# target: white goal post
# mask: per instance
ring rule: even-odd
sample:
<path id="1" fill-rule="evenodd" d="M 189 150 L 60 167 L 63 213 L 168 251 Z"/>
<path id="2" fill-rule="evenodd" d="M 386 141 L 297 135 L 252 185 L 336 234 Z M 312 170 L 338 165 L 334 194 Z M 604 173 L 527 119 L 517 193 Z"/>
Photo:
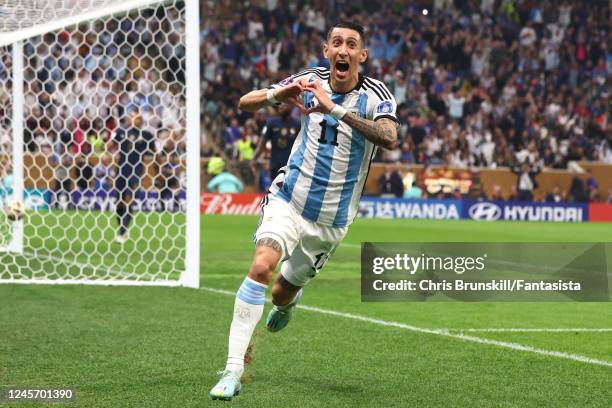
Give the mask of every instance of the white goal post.
<path id="1" fill-rule="evenodd" d="M 200 151 L 199 0 L 2 0 L 0 4 L 0 283 L 186 286 L 199 288 L 200 258 Z M 23 201 L 27 209 L 23 218 L 11 221 L 4 209 L 10 200 Z"/>

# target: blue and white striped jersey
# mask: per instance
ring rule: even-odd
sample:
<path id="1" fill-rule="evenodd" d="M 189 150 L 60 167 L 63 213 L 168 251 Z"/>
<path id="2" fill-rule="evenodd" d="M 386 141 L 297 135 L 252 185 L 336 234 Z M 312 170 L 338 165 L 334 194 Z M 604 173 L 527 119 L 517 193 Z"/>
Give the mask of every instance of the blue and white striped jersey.
<path id="1" fill-rule="evenodd" d="M 283 185 L 279 188 L 270 191 L 287 202 L 305 218 L 314 222 L 333 227 L 343 227 L 349 225 L 356 216 L 359 202 L 369 170 L 370 163 L 376 151 L 376 146 L 347 124 L 328 114 L 313 113 L 301 116 L 301 128 L 292 149 L 285 171 Z M 318 80 L 334 102 L 366 119 L 375 120 L 386 117 L 397 121 L 395 100 L 384 84 L 380 81 L 360 75 L 358 85 L 348 93 L 337 93 L 332 91 L 329 82 L 330 74 L 328 68 L 311 68 L 292 76 L 271 87 L 281 87 L 303 77 L 311 81 Z M 303 98 L 307 108 L 313 105 L 315 99 L 311 92 L 305 92 Z M 278 179 L 272 184 L 276 187 Z"/>

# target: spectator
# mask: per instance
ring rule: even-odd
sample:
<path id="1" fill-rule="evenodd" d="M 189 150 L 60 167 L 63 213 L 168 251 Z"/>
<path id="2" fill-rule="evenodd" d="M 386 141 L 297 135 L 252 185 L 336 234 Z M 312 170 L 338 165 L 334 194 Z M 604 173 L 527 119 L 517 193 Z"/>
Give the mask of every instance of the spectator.
<path id="1" fill-rule="evenodd" d="M 54 168 L 54 174 L 55 182 L 53 191 L 55 207 L 63 209 L 69 208 L 70 196 L 73 189 L 72 182 L 71 171 L 74 163 L 72 155 L 63 149 L 62 151 L 53 155 L 51 161 Z"/>
<path id="2" fill-rule="evenodd" d="M 106 192 L 111 191 L 112 181 L 115 176 L 114 171 L 112 167 L 111 160 L 111 156 L 107 154 L 103 154 L 99 159 L 98 163 L 94 169 L 94 191 L 104 191 Z"/>
<path id="3" fill-rule="evenodd" d="M 254 154 L 253 142 L 250 136 L 245 132 L 241 137 L 241 139 L 236 143 L 237 148 L 238 158 L 237 164 L 240 175 L 244 182 L 248 184 L 254 184 L 254 177 L 253 172 L 251 169 L 251 161 L 253 160 Z"/>
<path id="4" fill-rule="evenodd" d="M 530 48 L 536 43 L 537 37 L 536 33 L 533 27 L 533 23 L 530 21 L 528 21 L 526 26 L 522 28 L 519 35 L 520 45 L 525 48 Z"/>
<path id="5" fill-rule="evenodd" d="M 569 197 L 570 201 L 575 202 L 588 202 L 589 198 L 586 185 L 583 179 L 579 176 L 575 176 L 572 181 L 569 193 Z"/>
<path id="6" fill-rule="evenodd" d="M 169 158 L 166 162 L 162 164 L 160 169 L 162 185 L 158 192 L 164 204 L 164 208 L 168 211 L 180 211 L 180 204 L 179 195 L 182 189 L 181 182 L 181 170 L 180 163 L 175 159 Z"/>
<path id="7" fill-rule="evenodd" d="M 517 201 L 518 199 L 518 194 L 516 185 L 514 186 L 512 186 L 511 189 L 510 193 L 507 199 L 507 201 Z"/>
<path id="8" fill-rule="evenodd" d="M 536 180 L 536 176 L 542 171 L 538 168 L 531 168 L 529 162 L 524 162 L 520 167 L 515 165 L 512 169 L 512 172 L 517 175 L 517 182 L 516 187 L 517 191 L 517 195 L 516 199 L 520 201 L 533 201 L 533 192 L 539 186 Z"/>
<path id="9" fill-rule="evenodd" d="M 503 201 L 503 199 L 502 190 L 500 185 L 495 184 L 493 187 L 492 192 L 488 198 L 488 200 L 493 201 Z"/>
<path id="10" fill-rule="evenodd" d="M 416 178 L 406 190 L 404 194 L 404 198 L 413 199 L 418 199 L 423 197 L 423 191 L 416 183 Z"/>
<path id="11" fill-rule="evenodd" d="M 244 185 L 238 178 L 224 169 L 225 164 L 221 158 L 213 158 L 209 161 L 208 172 L 214 177 L 207 183 L 207 191 L 222 193 L 238 193 L 244 191 Z"/>
<path id="12" fill-rule="evenodd" d="M 7 169 L 5 174 L 0 180 L 0 192 L 0 196 L 3 195 L 8 195 L 12 194 L 12 192 L 14 184 L 14 176 L 11 169 L 9 163 L 9 168 Z"/>
<path id="13" fill-rule="evenodd" d="M 211 192 L 226 193 L 239 193 L 243 191 L 244 187 L 243 183 L 236 177 L 227 171 L 226 170 L 212 178 L 207 185 L 207 190 Z"/>
<path id="14" fill-rule="evenodd" d="M 279 67 L 279 56 L 281 51 L 282 43 L 274 39 L 268 43 L 266 47 L 266 58 L 268 70 L 271 74 L 277 74 Z"/>
<path id="15" fill-rule="evenodd" d="M 466 98 L 460 96 L 458 92 L 455 90 L 448 96 L 447 100 L 447 104 L 449 108 L 449 114 L 451 118 L 457 120 L 461 121 L 463 119 L 464 111 L 464 106 L 466 102 Z"/>
<path id="16" fill-rule="evenodd" d="M 258 174 L 259 183 L 258 185 L 258 189 L 260 193 L 266 193 L 268 190 L 273 180 L 270 177 L 270 167 L 268 162 L 264 161 L 262 164 Z"/>
<path id="17" fill-rule="evenodd" d="M 230 122 L 230 126 L 228 126 L 225 132 L 225 152 L 227 156 L 232 158 L 236 157 L 236 144 L 241 138 L 242 133 L 239 127 L 238 118 L 232 118 Z"/>
<path id="18" fill-rule="evenodd" d="M 554 187 L 552 192 L 550 192 L 546 195 L 545 200 L 546 202 L 555 203 L 559 203 L 563 201 L 563 197 L 562 197 L 560 188 L 558 185 Z"/>
<path id="19" fill-rule="evenodd" d="M 400 173 L 389 164 L 384 166 L 384 173 L 380 176 L 378 181 L 380 194 L 383 197 L 394 197 L 401 198 L 404 194 L 404 185 Z"/>
<path id="20" fill-rule="evenodd" d="M 592 169 L 588 168 L 590 169 L 587 169 L 587 182 L 586 180 L 587 193 L 589 197 L 589 201 L 591 202 L 595 202 L 599 201 L 599 185 L 593 175 Z"/>

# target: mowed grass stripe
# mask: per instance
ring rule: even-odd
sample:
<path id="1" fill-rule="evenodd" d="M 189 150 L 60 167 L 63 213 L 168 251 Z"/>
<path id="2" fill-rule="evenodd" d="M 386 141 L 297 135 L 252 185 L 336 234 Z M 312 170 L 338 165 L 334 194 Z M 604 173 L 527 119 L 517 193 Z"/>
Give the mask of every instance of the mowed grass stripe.
<path id="1" fill-rule="evenodd" d="M 397 328 L 417 332 L 448 337 L 482 344 L 491 345 L 514 350 L 528 352 L 576 361 L 583 363 L 612 367 L 612 362 L 604 360 L 600 360 L 580 355 L 542 349 L 516 343 L 495 340 L 458 333 L 454 333 L 446 329 L 432 329 L 419 327 L 398 322 L 386 321 L 365 316 L 331 310 L 312 306 L 298 305 L 297 307 L 304 310 L 349 319 L 375 324 L 387 327 Z M 227 290 L 205 287 L 199 289 L 228 296 L 235 296 L 235 293 Z M 271 303 L 269 297 L 266 302 Z"/>

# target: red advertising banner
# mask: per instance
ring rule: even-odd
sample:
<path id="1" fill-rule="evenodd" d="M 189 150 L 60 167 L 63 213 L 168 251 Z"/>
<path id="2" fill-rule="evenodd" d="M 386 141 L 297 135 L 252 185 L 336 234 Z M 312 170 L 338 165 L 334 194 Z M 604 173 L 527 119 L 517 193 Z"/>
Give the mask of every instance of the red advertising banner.
<path id="1" fill-rule="evenodd" d="M 612 204 L 598 203 L 589 204 L 589 221 L 612 222 Z"/>
<path id="2" fill-rule="evenodd" d="M 260 205 L 263 195 L 259 194 L 230 194 L 208 193 L 201 193 L 200 206 L 200 213 L 205 214 L 219 214 L 242 215 L 260 215 Z"/>

